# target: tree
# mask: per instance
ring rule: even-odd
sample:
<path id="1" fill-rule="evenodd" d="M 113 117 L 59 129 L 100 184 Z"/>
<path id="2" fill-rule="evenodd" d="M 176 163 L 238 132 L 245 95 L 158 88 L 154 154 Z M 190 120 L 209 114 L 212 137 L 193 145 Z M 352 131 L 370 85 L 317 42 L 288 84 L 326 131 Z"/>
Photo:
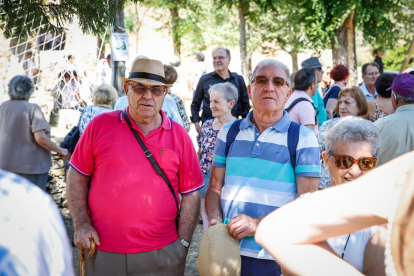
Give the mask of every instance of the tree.
<path id="1" fill-rule="evenodd" d="M 126 0 L 93 0 L 89 1 L 79 0 L 60 0 L 59 2 L 31 0 L 22 1 L 18 0 L 5 0 L 0 6 L 1 22 L 6 24 L 1 24 L 6 38 L 15 37 L 26 37 L 32 35 L 33 30 L 42 25 L 51 32 L 56 32 L 60 33 L 64 32 L 64 24 L 72 21 L 76 15 L 79 19 L 79 24 L 83 32 L 89 32 L 96 35 L 104 33 L 108 25 L 114 25 L 116 16 L 121 10 Z M 135 3 L 143 0 L 129 0 Z"/>
<path id="2" fill-rule="evenodd" d="M 327 0 L 315 0 L 313 1 L 301 0 L 297 4 L 306 11 L 301 15 L 301 19 L 306 25 L 306 31 L 307 37 L 314 45 L 319 43 L 323 49 L 329 45 L 332 50 L 333 60 L 334 64 L 342 63 L 350 68 L 351 74 L 349 80 L 352 85 L 357 85 L 356 39 L 355 40 L 357 30 L 361 32 L 365 43 L 369 43 L 375 46 L 395 47 L 398 40 L 402 38 L 407 38 L 412 28 L 406 25 L 408 23 L 412 25 L 413 18 L 410 18 L 413 0 L 377 0 L 373 1 L 367 0 L 351 0 L 347 1 Z"/>
<path id="3" fill-rule="evenodd" d="M 154 6 L 161 8 L 161 12 L 154 12 L 156 19 L 163 22 L 163 26 L 158 30 L 168 30 L 173 39 L 174 53 L 177 56 L 181 59 L 182 41 L 185 37 L 190 36 L 194 39 L 194 43 L 204 44 L 200 26 L 201 13 L 204 2 L 200 0 L 150 0 L 143 3 L 148 6 Z M 165 11 L 169 11 L 169 16 L 164 12 Z"/>
<path id="4" fill-rule="evenodd" d="M 406 56 L 410 43 L 409 45 L 408 43 L 403 46 L 393 50 L 389 52 L 383 57 L 384 67 L 385 70 L 395 71 L 399 71 L 400 70 Z M 414 65 L 414 61 L 412 55 L 409 59 L 408 67 L 409 67 Z"/>
<path id="5" fill-rule="evenodd" d="M 138 53 L 139 44 L 140 36 L 139 34 L 141 29 L 143 25 L 144 20 L 148 12 L 152 7 L 148 7 L 146 6 L 140 5 L 137 3 L 129 3 L 126 7 L 128 11 L 126 16 L 125 19 L 125 27 L 129 32 L 134 33 L 135 33 L 136 53 Z"/>

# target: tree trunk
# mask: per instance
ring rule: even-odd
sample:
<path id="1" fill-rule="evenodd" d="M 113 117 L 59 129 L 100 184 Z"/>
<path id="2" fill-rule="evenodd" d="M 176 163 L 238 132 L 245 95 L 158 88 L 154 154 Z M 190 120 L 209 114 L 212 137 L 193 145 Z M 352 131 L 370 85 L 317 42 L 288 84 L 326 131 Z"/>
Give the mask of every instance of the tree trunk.
<path id="1" fill-rule="evenodd" d="M 344 22 L 342 26 L 335 30 L 335 32 L 338 42 L 337 44 L 333 43 L 332 49 L 333 65 L 342 64 L 349 68 L 350 74 L 348 81 L 351 85 L 358 85 L 357 65 L 356 56 L 355 30 L 356 23 L 354 19 L 355 11 L 352 11 Z"/>
<path id="2" fill-rule="evenodd" d="M 97 35 L 97 54 L 98 60 L 103 59 L 104 57 L 104 49 L 105 51 L 102 38 L 100 35 Z"/>
<path id="3" fill-rule="evenodd" d="M 246 83 L 248 80 L 247 67 L 247 63 L 246 58 L 247 60 L 246 47 L 246 27 L 245 12 L 243 0 L 239 0 L 239 4 L 238 8 L 239 12 L 239 22 L 240 38 L 239 42 L 240 48 L 240 53 L 241 69 L 241 73 Z"/>
<path id="4" fill-rule="evenodd" d="M 174 7 L 169 9 L 171 10 L 170 11 L 172 19 L 172 29 L 173 39 L 174 53 L 181 61 L 181 37 L 178 31 L 179 25 L 179 13 L 178 8 Z"/>
<path id="5" fill-rule="evenodd" d="M 121 97 L 125 95 L 125 92 L 123 88 L 123 83 L 120 78 L 125 76 L 125 70 L 126 66 L 124 61 L 114 61 L 112 57 L 111 59 L 112 71 L 112 84 L 117 91 L 118 93 L 118 97 Z M 123 5 L 120 12 L 120 13 L 116 15 L 115 25 L 119 27 L 124 28 L 124 12 Z M 120 30 L 114 28 L 116 27 L 113 27 L 114 32 L 123 32 Z M 113 56 L 112 54 L 111 57 Z"/>
<path id="6" fill-rule="evenodd" d="M 136 36 L 135 40 L 136 44 L 136 55 L 138 55 L 139 45 L 138 47 L 139 39 L 139 30 L 138 26 L 140 23 L 139 16 L 138 3 L 137 3 L 134 5 L 135 11 L 137 28 L 136 26 Z"/>
<path id="7" fill-rule="evenodd" d="M 293 72 L 290 73 L 297 72 L 299 70 L 298 65 L 298 52 L 296 51 L 292 51 L 291 54 L 292 62 Z M 288 77 L 290 77 L 289 75 Z"/>
<path id="8" fill-rule="evenodd" d="M 247 54 L 246 60 L 247 72 L 248 82 L 249 84 L 251 77 L 253 68 L 252 70 L 252 57 L 253 51 L 249 51 Z"/>

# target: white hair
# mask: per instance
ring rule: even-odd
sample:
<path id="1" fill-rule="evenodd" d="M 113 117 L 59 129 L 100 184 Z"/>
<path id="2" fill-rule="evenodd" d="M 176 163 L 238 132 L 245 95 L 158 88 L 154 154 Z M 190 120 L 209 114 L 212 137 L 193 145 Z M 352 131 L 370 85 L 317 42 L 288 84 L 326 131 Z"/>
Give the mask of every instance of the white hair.
<path id="1" fill-rule="evenodd" d="M 209 89 L 208 93 L 210 94 L 214 91 L 218 91 L 222 92 L 223 95 L 227 102 L 229 102 L 233 100 L 236 104 L 238 100 L 238 90 L 236 86 L 231 83 L 227 82 L 223 83 L 219 83 L 212 85 Z"/>
<path id="2" fill-rule="evenodd" d="M 348 117 L 341 118 L 334 122 L 327 130 L 325 134 L 324 139 L 325 151 L 328 153 L 335 153 L 336 148 L 340 143 L 359 142 L 368 143 L 371 147 L 372 155 L 375 156 L 380 143 L 380 134 L 379 130 L 375 127 L 373 123 L 368 120 L 353 116 L 346 116 Z"/>
<path id="3" fill-rule="evenodd" d="M 95 105 L 103 104 L 108 105 L 117 100 L 118 96 L 117 92 L 114 87 L 108 84 L 102 84 L 101 86 L 95 87 L 92 93 L 94 104 Z"/>
<path id="4" fill-rule="evenodd" d="M 277 60 L 273 59 L 266 59 L 264 60 L 263 60 L 257 64 L 253 71 L 252 76 L 250 81 L 254 80 L 253 79 L 256 75 L 257 70 L 261 68 L 261 67 L 270 66 L 280 68 L 285 71 L 286 75 L 286 80 L 290 87 L 291 82 L 290 77 L 290 73 L 288 67 L 283 63 Z"/>

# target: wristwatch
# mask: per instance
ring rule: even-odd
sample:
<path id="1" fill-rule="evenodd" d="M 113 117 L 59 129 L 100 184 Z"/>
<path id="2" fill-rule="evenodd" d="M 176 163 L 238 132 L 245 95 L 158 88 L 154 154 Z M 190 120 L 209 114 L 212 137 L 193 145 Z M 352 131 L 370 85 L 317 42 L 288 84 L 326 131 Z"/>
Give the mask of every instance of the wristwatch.
<path id="1" fill-rule="evenodd" d="M 182 239 L 180 241 L 184 247 L 189 248 L 190 244 L 190 242 L 186 241 L 188 240 Z"/>

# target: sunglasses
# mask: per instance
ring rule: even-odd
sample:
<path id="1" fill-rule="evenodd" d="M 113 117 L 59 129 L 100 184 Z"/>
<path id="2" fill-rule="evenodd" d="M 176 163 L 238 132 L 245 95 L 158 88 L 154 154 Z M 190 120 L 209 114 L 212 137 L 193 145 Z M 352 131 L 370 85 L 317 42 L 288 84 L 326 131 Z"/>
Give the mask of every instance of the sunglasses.
<path id="1" fill-rule="evenodd" d="M 328 154 L 334 156 L 335 160 L 335 164 L 338 168 L 343 169 L 348 169 L 355 163 L 357 163 L 361 171 L 367 171 L 371 170 L 376 167 L 377 158 L 373 157 L 362 157 L 358 159 L 354 159 L 354 158 L 350 156 L 333 154 Z"/>
<path id="2" fill-rule="evenodd" d="M 164 87 L 154 87 L 148 88 L 144 86 L 139 85 L 133 86 L 132 84 L 128 83 L 128 85 L 130 85 L 134 92 L 140 95 L 143 95 L 147 93 L 147 90 L 151 90 L 150 91 L 153 96 L 160 96 L 165 92 L 166 88 Z"/>
<path id="3" fill-rule="evenodd" d="M 267 76 L 262 75 L 258 75 L 252 79 L 251 83 L 256 82 L 257 85 L 265 85 L 268 83 L 269 79 L 272 79 L 272 83 L 276 86 L 283 86 L 285 83 L 289 88 L 289 85 L 287 81 L 282 77 L 275 77 L 271 78 Z"/>

